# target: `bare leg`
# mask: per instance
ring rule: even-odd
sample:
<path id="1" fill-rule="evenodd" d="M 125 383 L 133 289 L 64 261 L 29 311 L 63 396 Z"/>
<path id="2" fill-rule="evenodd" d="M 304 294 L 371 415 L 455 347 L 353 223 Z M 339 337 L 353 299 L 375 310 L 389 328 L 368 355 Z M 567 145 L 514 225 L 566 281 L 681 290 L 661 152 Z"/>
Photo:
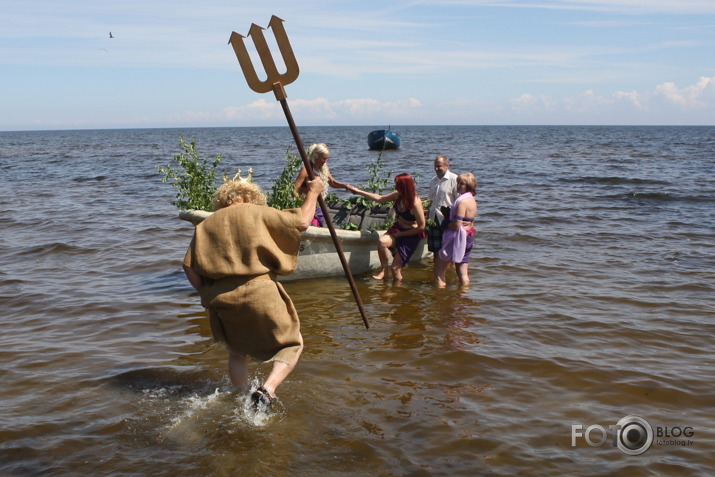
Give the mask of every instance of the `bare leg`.
<path id="1" fill-rule="evenodd" d="M 455 263 L 456 269 L 456 273 L 461 286 L 468 286 L 470 282 L 468 272 L 468 263 Z"/>
<path id="2" fill-rule="evenodd" d="M 273 367 L 263 386 L 268 392 L 271 397 L 275 397 L 276 390 L 291 373 L 293 371 L 302 351 L 302 346 L 296 357 L 296 360 L 292 365 L 282 361 L 273 361 Z"/>
<path id="3" fill-rule="evenodd" d="M 385 234 L 379 238 L 377 251 L 380 262 L 381 268 L 380 272 L 372 277 L 375 279 L 384 279 L 388 270 L 389 266 L 389 249 L 393 244 L 394 239 L 391 235 Z"/>
<path id="4" fill-rule="evenodd" d="M 403 266 L 401 257 L 399 253 L 394 256 L 393 262 L 391 266 L 391 270 L 392 276 L 394 281 L 402 281 L 403 278 L 402 271 Z"/>
<path id="5" fill-rule="evenodd" d="M 435 256 L 434 273 L 434 284 L 436 287 L 443 288 L 446 286 L 446 281 L 445 274 L 447 270 L 451 264 L 451 262 L 443 260 L 437 256 Z"/>
<path id="6" fill-rule="evenodd" d="M 246 356 L 230 351 L 229 349 L 229 356 L 228 361 L 229 373 L 232 384 L 241 391 L 245 391 L 248 390 L 248 366 Z"/>

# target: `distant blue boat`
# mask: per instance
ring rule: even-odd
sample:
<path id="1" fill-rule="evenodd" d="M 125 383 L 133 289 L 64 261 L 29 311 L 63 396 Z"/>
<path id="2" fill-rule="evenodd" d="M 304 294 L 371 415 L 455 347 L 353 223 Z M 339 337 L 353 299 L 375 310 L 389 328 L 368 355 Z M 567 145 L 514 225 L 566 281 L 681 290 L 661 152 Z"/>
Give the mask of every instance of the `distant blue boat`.
<path id="1" fill-rule="evenodd" d="M 368 145 L 370 149 L 378 150 L 395 149 L 399 149 L 401 140 L 398 132 L 388 129 L 382 129 L 380 130 L 374 130 L 368 134 Z"/>

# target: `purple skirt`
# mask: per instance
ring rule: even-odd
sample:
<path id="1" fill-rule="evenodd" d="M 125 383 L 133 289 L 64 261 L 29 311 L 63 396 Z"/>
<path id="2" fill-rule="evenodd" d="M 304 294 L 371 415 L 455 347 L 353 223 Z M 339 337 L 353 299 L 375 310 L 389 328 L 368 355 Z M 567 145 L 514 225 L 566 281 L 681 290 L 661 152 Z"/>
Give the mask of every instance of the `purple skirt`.
<path id="1" fill-rule="evenodd" d="M 316 206 L 313 222 L 312 220 L 314 226 L 325 227 L 326 223 L 324 215 L 322 210 L 320 206 Z"/>
<path id="2" fill-rule="evenodd" d="M 400 256 L 402 265 L 406 266 L 421 241 L 426 235 L 423 231 L 421 234 L 404 237 L 395 238 L 396 242 L 395 250 Z M 403 231 L 410 230 L 401 227 L 398 223 L 396 223 L 385 233 L 392 236 L 399 231 Z"/>
<path id="3" fill-rule="evenodd" d="M 466 243 L 465 254 L 463 258 L 460 263 L 469 263 L 470 254 L 472 250 L 474 242 L 474 234 L 468 234 L 466 239 Z"/>

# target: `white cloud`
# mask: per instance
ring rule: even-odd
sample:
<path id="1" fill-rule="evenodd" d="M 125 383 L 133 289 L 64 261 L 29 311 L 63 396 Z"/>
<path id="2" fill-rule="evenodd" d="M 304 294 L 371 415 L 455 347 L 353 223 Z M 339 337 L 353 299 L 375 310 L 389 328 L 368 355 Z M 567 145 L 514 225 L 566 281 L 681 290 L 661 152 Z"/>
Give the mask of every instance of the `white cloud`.
<path id="1" fill-rule="evenodd" d="M 548 109 L 551 102 L 551 98 L 547 96 L 535 96 L 529 93 L 524 93 L 518 97 L 514 98 L 509 101 L 511 103 L 513 111 L 529 111 L 541 109 Z"/>
<path id="2" fill-rule="evenodd" d="M 586 90 L 576 95 L 558 97 L 527 92 L 502 102 L 496 100 L 462 99 L 428 105 L 416 98 L 397 101 L 382 101 L 371 98 L 354 98 L 332 101 L 325 98 L 305 99 L 294 99 L 289 102 L 294 117 L 303 125 L 362 124 L 378 121 L 394 124 L 552 124 L 556 123 L 597 124 L 613 123 L 614 116 L 623 124 L 712 124 L 715 116 L 715 77 L 701 77 L 695 84 L 681 88 L 672 82 L 665 82 L 648 91 L 616 91 L 608 95 L 598 94 L 592 90 Z M 238 125 L 281 124 L 286 120 L 278 103 L 261 98 L 244 106 L 231 106 L 215 114 L 191 112 L 181 117 L 187 122 L 200 122 L 204 120 L 225 121 Z"/>
<path id="3" fill-rule="evenodd" d="M 715 94 L 715 76 L 713 77 L 701 77 L 697 83 L 682 89 L 678 88 L 676 84 L 671 82 L 663 83 L 656 88 L 656 93 L 664 98 L 669 102 L 684 108 L 705 108 L 714 106 L 708 101 L 712 101 Z"/>
<path id="4" fill-rule="evenodd" d="M 617 101 L 625 101 L 630 103 L 638 110 L 647 110 L 647 107 L 643 105 L 641 98 L 641 94 L 636 91 L 627 92 L 623 91 L 618 91 L 613 94 L 613 98 Z"/>
<path id="5" fill-rule="evenodd" d="M 354 117 L 377 117 L 387 115 L 402 119 L 407 118 L 419 111 L 422 106 L 421 102 L 413 97 L 403 101 L 382 102 L 374 99 L 351 99 L 335 102 L 335 109 L 339 111 L 343 111 Z"/>
<path id="6" fill-rule="evenodd" d="M 267 121 L 280 118 L 282 114 L 281 108 L 277 102 L 269 102 L 262 98 L 244 106 L 232 106 L 224 108 L 221 114 L 218 115 L 219 119 L 238 121 L 252 120 Z"/>
<path id="7" fill-rule="evenodd" d="M 314 99 L 293 99 L 288 102 L 292 115 L 303 124 L 310 124 L 321 125 L 334 123 L 349 124 L 354 124 L 387 117 L 396 124 L 401 121 L 407 122 L 422 110 L 422 103 L 413 97 L 403 101 L 386 102 L 368 98 L 361 98 L 330 101 L 324 97 Z M 233 106 L 225 108 L 218 114 L 212 114 L 204 113 L 204 117 L 211 117 L 215 120 L 223 120 L 236 122 L 267 123 L 279 124 L 284 118 L 284 114 L 278 102 L 270 102 L 262 98 L 244 106 Z M 182 117 L 198 119 L 202 116 L 198 113 L 193 113 Z"/>
<path id="8" fill-rule="evenodd" d="M 458 124 L 608 124 L 700 124 L 711 125 L 715 116 L 715 77 L 701 77 L 695 84 L 681 88 L 672 82 L 663 83 L 648 91 L 616 91 L 609 95 L 600 95 L 589 89 L 579 94 L 561 97 L 524 93 L 503 103 L 498 102 L 466 99 L 440 104 L 438 108 L 442 114 L 450 113 Z"/>

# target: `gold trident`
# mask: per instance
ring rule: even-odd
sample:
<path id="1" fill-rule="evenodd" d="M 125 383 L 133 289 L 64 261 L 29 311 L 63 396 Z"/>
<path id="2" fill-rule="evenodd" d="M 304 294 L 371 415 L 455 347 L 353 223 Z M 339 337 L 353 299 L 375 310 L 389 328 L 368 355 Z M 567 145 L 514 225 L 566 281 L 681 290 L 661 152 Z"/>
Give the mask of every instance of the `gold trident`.
<path id="1" fill-rule="evenodd" d="M 269 22 L 269 26 L 273 31 L 287 71 L 281 75 L 278 71 L 267 43 L 263 34 L 263 28 L 255 24 L 251 25 L 248 36 L 251 36 L 267 76 L 265 81 L 260 82 L 243 41 L 245 37 L 235 32 L 231 34 L 229 41 L 234 50 L 249 87 L 257 93 L 265 93 L 272 90 L 282 107 L 297 147 L 310 180 L 314 180 L 315 176 L 286 100 L 287 96 L 283 87 L 295 81 L 299 74 L 299 68 L 283 25 L 283 20 L 273 14 Z M 363 305 L 348 263 L 345 257 L 326 204 L 321 193 L 318 197 L 318 202 L 322 210 L 326 223 L 363 320 L 365 327 L 369 329 L 369 323 Z"/>
<path id="2" fill-rule="evenodd" d="M 258 53 L 267 76 L 266 81 L 260 81 L 257 75 L 243 40 L 245 37 L 233 31 L 228 42 L 232 45 L 249 87 L 254 91 L 260 93 L 265 93 L 273 90 L 278 101 L 287 97 L 283 86 L 291 83 L 296 80 L 299 74 L 299 67 L 283 25 L 283 20 L 273 14 L 269 22 L 269 27 L 273 30 L 276 41 L 286 67 L 286 72 L 282 74 L 278 72 L 274 60 L 263 33 L 264 28 L 255 24 L 251 25 L 248 35 L 252 37 L 256 49 Z"/>

